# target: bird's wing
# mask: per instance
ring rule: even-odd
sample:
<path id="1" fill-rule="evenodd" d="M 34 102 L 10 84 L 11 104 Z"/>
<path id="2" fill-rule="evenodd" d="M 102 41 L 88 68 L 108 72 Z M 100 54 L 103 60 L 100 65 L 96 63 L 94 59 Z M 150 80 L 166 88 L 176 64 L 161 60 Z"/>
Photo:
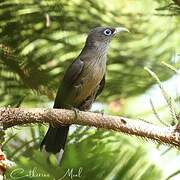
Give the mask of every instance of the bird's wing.
<path id="1" fill-rule="evenodd" d="M 105 83 L 105 75 L 104 75 L 102 80 L 101 81 L 99 85 L 99 88 L 97 92 L 95 97 L 97 97 L 100 93 L 101 95 L 102 90 L 104 89 Z"/>
<path id="2" fill-rule="evenodd" d="M 77 59 L 70 65 L 65 74 L 61 85 L 58 90 L 54 105 L 54 108 L 59 108 L 63 106 L 63 104 L 68 96 L 68 95 L 70 92 L 72 88 L 73 83 L 75 82 L 81 73 L 84 66 L 84 62 L 79 58 L 80 59 Z"/>

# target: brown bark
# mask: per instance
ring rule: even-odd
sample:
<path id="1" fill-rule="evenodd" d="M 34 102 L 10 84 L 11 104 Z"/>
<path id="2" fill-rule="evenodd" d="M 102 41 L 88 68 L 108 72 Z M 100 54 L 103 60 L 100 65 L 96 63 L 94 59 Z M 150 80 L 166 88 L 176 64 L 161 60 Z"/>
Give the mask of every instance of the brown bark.
<path id="1" fill-rule="evenodd" d="M 0 124 L 2 124 L 5 129 L 16 125 L 20 125 L 32 123 L 50 123 L 54 125 L 54 126 L 58 125 L 77 124 L 81 125 L 94 126 L 98 128 L 102 128 L 110 130 L 113 130 L 125 133 L 131 135 L 133 135 L 147 139 L 148 139 L 180 148 L 180 130 L 179 126 L 166 127 L 162 127 L 145 122 L 140 120 L 136 120 L 123 117 L 106 115 L 105 114 L 88 112 L 78 111 L 77 114 L 72 110 L 58 109 L 49 109 L 33 108 L 29 109 L 19 108 L 0 108 Z"/>

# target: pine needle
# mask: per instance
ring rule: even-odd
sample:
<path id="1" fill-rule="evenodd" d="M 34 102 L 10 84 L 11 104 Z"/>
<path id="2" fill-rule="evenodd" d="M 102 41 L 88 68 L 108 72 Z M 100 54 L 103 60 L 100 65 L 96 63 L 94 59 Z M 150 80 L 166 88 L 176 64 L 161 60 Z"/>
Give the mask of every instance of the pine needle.
<path id="1" fill-rule="evenodd" d="M 171 98 L 165 90 L 160 80 L 156 74 L 151 70 L 147 67 L 144 67 L 144 68 L 156 81 L 157 82 L 160 89 L 164 98 L 165 99 L 170 111 L 170 113 L 172 120 L 171 124 L 173 125 L 177 123 L 178 121 L 176 117 L 176 109 L 174 100 Z"/>

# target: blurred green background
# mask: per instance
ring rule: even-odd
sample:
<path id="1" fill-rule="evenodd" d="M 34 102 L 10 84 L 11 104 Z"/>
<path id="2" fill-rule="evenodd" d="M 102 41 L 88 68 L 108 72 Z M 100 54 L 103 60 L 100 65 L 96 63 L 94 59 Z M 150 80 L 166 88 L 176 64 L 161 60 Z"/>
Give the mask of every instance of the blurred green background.
<path id="1" fill-rule="evenodd" d="M 169 126 L 172 122 L 168 106 L 155 80 L 143 68 L 148 67 L 158 75 L 167 93 L 175 99 L 177 108 L 179 106 L 180 78 L 175 72 L 164 66 L 163 61 L 179 69 L 180 63 L 180 0 L 148 0 L 144 1 L 124 0 L 98 1 L 88 0 L 6 0 L 0 0 L 0 106 L 23 107 L 52 107 L 56 92 L 65 70 L 82 48 L 87 34 L 91 28 L 98 26 L 124 26 L 129 29 L 131 33 L 122 35 L 112 41 L 108 56 L 108 63 L 105 89 L 102 94 L 93 105 L 92 110 L 104 110 L 105 113 L 136 118 L 146 119 L 152 123 L 160 125 L 152 109 L 152 103 L 161 118 Z M 6 137 L 3 147 L 8 159 L 13 160 L 18 165 L 13 169 L 9 170 L 6 175 L 6 179 L 13 179 L 18 177 L 22 179 L 71 179 L 69 175 L 63 177 L 68 170 L 76 174 L 80 171 L 80 176 L 72 179 L 118 180 L 152 180 L 171 179 L 176 180 L 180 179 L 180 171 L 179 167 L 180 157 L 177 149 L 172 149 L 168 147 L 118 133 L 92 128 L 77 126 L 72 126 L 61 167 L 57 167 L 55 157 L 51 155 L 48 161 L 45 155 L 39 151 L 39 145 L 46 131 L 48 126 L 39 124 L 22 127 L 15 127 L 7 130 Z"/>

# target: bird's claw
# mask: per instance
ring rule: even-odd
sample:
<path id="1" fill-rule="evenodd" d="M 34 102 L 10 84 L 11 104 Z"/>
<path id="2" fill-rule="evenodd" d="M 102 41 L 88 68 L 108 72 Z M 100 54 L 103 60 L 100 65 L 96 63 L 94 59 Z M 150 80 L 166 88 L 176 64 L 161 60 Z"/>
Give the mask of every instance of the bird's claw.
<path id="1" fill-rule="evenodd" d="M 73 110 L 75 114 L 75 120 L 77 120 L 78 119 L 79 109 L 72 107 L 71 106 L 71 110 Z"/>

